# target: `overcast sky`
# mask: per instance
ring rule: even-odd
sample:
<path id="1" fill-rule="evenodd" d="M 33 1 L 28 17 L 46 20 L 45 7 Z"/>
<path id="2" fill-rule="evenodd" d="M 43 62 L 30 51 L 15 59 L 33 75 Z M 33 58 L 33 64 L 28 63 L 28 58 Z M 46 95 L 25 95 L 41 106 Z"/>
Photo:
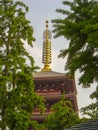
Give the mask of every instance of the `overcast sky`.
<path id="1" fill-rule="evenodd" d="M 20 0 L 22 1 L 28 5 L 29 9 L 29 13 L 27 15 L 27 20 L 28 18 L 31 22 L 32 27 L 33 25 L 34 32 L 34 36 L 36 39 L 36 40 L 33 45 L 34 45 L 33 49 L 31 49 L 28 47 L 27 49 L 34 58 L 35 60 L 35 65 L 40 66 L 41 68 L 43 67 L 42 60 L 42 52 L 43 36 L 43 32 L 45 29 L 45 21 L 48 20 L 49 22 L 49 28 L 52 32 L 53 29 L 51 21 L 53 19 L 62 17 L 62 15 L 55 12 L 56 9 L 59 8 L 64 8 L 66 7 L 62 4 L 61 0 Z M 68 47 L 68 41 L 62 37 L 60 37 L 56 39 L 53 38 L 53 33 L 52 36 L 52 40 L 51 38 L 52 46 L 52 60 L 51 67 L 53 71 L 65 73 L 64 68 L 65 63 L 65 59 L 58 59 L 58 55 L 60 50 Z M 80 74 L 77 71 L 76 76 L 76 85 L 78 93 L 77 97 L 78 101 L 78 105 L 79 109 L 89 104 L 92 100 L 90 100 L 89 96 L 95 88 L 95 84 L 90 88 L 86 89 L 82 89 L 82 87 L 78 85 L 77 84 L 78 80 L 77 80 Z"/>

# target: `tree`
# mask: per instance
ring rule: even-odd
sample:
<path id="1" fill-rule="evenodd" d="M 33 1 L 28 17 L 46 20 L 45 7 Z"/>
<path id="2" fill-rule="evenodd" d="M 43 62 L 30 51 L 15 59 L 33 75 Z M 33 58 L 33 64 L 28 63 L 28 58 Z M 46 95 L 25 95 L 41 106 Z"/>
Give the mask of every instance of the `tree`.
<path id="1" fill-rule="evenodd" d="M 69 47 L 66 49 L 60 51 L 59 57 L 66 58 L 64 57 L 68 56 L 67 61 L 65 68 L 68 70 L 69 74 L 74 75 L 74 74 L 77 69 L 80 71 L 81 75 L 81 76 L 79 79 L 79 84 L 82 84 L 83 87 L 87 87 L 91 85 L 95 80 L 97 77 L 98 79 L 98 56 L 94 54 L 98 49 L 98 1 L 96 0 L 76 0 L 70 1 L 64 0 L 63 3 L 64 6 L 65 4 L 66 9 L 56 9 L 56 12 L 60 13 L 64 15 L 64 18 L 52 20 L 54 28 L 53 32 L 55 33 L 55 37 L 64 36 L 68 41 L 69 39 Z M 69 8 L 66 7 L 68 6 Z"/>
<path id="2" fill-rule="evenodd" d="M 69 127 L 74 125 L 79 122 L 79 120 L 78 116 L 74 111 L 72 107 L 72 106 L 71 102 L 64 99 L 64 96 L 61 100 L 52 106 L 51 110 L 53 113 L 47 116 L 46 120 L 45 121 L 46 128 L 48 128 L 50 130 L 62 130 Z"/>
<path id="3" fill-rule="evenodd" d="M 1 118 L 0 123 L 2 130 L 6 130 L 6 127 L 9 127 L 10 130 L 27 130 L 29 126 L 31 126 L 35 127 L 35 130 L 37 129 L 38 130 L 38 125 L 31 120 L 32 112 L 36 106 L 37 107 L 38 107 L 40 111 L 42 111 L 44 106 L 43 99 L 37 95 L 34 91 L 34 86 L 32 72 L 34 72 L 37 67 L 34 66 L 34 60 L 25 49 L 24 44 L 25 40 L 27 42 L 29 46 L 33 47 L 32 42 L 35 40 L 33 36 L 33 29 L 30 25 L 30 20 L 29 22 L 26 18 L 26 14 L 28 11 L 28 7 L 23 3 L 18 1 L 8 0 L 1 0 L 0 3 L 0 116 Z M 27 64 L 26 59 L 28 59 L 30 63 L 29 65 Z"/>
<path id="4" fill-rule="evenodd" d="M 81 112 L 84 116 L 85 115 L 89 116 L 89 118 L 94 119 L 98 118 L 98 85 L 96 89 L 90 96 L 91 99 L 95 99 L 97 100 L 93 103 L 92 103 L 85 107 L 81 108 Z"/>

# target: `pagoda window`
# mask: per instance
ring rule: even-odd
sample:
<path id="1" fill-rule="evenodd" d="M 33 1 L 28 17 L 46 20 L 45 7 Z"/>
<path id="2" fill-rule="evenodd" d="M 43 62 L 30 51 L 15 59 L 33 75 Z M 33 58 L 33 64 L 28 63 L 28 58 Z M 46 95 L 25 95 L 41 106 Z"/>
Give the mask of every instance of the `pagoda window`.
<path id="1" fill-rule="evenodd" d="M 54 89 L 52 87 L 50 90 L 50 93 L 53 93 L 54 91 Z"/>
<path id="2" fill-rule="evenodd" d="M 50 106 L 47 102 L 46 107 L 46 112 L 50 112 Z"/>
<path id="3" fill-rule="evenodd" d="M 39 89 L 37 89 L 36 92 L 39 93 L 42 91 Z"/>
<path id="4" fill-rule="evenodd" d="M 42 92 L 45 93 L 47 93 L 48 92 L 46 88 L 44 88 Z"/>
<path id="5" fill-rule="evenodd" d="M 54 87 L 55 87 L 55 84 L 51 85 Z"/>

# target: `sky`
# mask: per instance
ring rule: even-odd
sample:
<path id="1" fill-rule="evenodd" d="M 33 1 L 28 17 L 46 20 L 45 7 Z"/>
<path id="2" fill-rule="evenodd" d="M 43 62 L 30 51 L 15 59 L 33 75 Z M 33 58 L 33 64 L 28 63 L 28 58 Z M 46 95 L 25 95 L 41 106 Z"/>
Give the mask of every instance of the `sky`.
<path id="1" fill-rule="evenodd" d="M 45 21 L 48 20 L 49 22 L 49 28 L 52 32 L 53 28 L 51 21 L 53 19 L 61 18 L 64 16 L 54 11 L 59 8 L 61 9 L 64 8 L 68 9 L 62 4 L 62 0 L 20 0 L 23 1 L 29 8 L 29 13 L 25 16 L 27 16 L 27 19 L 31 21 L 31 26 L 33 27 L 34 31 L 34 36 L 36 39 L 36 40 L 33 44 L 33 49 L 32 49 L 29 47 L 27 47 L 27 51 L 33 56 L 35 61 L 35 65 L 36 65 L 42 68 L 43 67 L 42 60 L 42 55 L 43 37 L 43 33 L 45 29 Z M 51 38 L 52 48 L 52 61 L 51 66 L 52 70 L 58 72 L 65 73 L 64 67 L 66 59 L 58 58 L 59 51 L 68 47 L 68 42 L 65 38 L 61 37 L 54 39 L 54 34 L 52 34 L 52 40 Z M 93 102 L 89 97 L 90 94 L 95 90 L 96 84 L 94 84 L 89 88 L 82 88 L 82 86 L 78 85 L 78 78 L 79 78 L 81 74 L 77 71 L 75 77 L 77 92 L 77 96 L 78 108 L 80 109 L 82 107 L 86 106 L 92 102 Z M 81 114 L 80 115 L 81 117 Z"/>

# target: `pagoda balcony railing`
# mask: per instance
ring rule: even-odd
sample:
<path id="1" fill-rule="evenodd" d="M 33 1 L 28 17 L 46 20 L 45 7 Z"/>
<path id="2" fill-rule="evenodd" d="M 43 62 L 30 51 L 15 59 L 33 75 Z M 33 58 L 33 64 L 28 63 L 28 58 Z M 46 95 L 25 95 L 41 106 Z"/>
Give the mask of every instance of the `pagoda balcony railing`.
<path id="1" fill-rule="evenodd" d="M 44 112 L 44 114 L 46 114 L 50 113 L 51 115 L 51 111 L 50 108 L 46 108 Z M 33 112 L 32 114 L 41 114 L 41 113 L 38 109 L 37 107 Z"/>
<path id="2" fill-rule="evenodd" d="M 41 120 L 45 119 L 48 115 L 52 114 L 52 112 L 48 113 L 46 113 L 40 114 L 36 113 L 38 114 L 34 113 L 33 112 L 31 119 L 36 120 Z"/>
<path id="3" fill-rule="evenodd" d="M 49 94 L 45 93 L 38 93 L 39 95 L 45 97 L 45 99 L 61 99 L 62 97 L 62 93 L 47 93 Z M 73 93 L 69 92 L 71 93 L 65 94 L 66 96 L 66 98 L 71 97 L 73 97 L 74 94 L 74 96 L 78 93 L 74 92 Z"/>

